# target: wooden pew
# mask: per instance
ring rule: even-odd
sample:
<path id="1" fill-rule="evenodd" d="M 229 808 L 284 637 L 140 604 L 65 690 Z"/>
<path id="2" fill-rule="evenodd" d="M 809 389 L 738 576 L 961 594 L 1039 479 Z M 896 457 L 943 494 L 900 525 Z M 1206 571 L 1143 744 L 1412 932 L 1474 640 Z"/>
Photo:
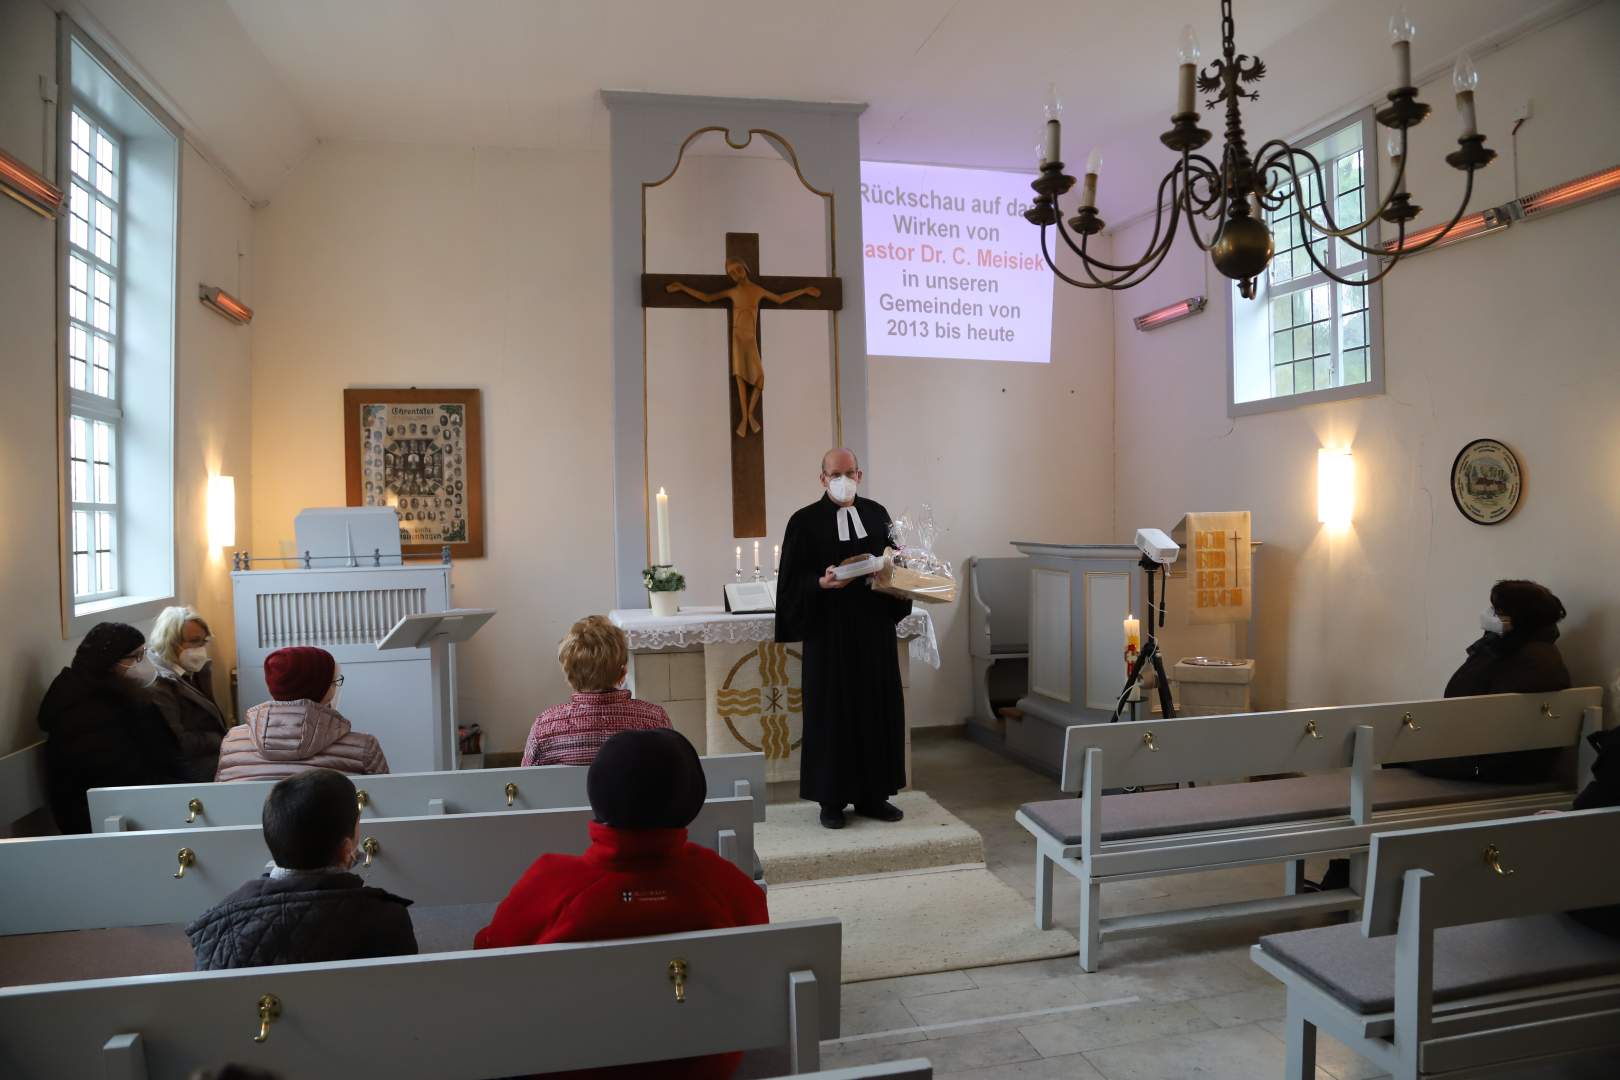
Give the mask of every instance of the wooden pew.
<path id="1" fill-rule="evenodd" d="M 299 1078 L 375 1076 L 399 1080 L 456 1080 L 637 1063 L 684 1056 L 788 1046 L 794 1074 L 818 1068 L 821 1040 L 839 1036 L 841 927 L 836 919 L 609 941 L 27 986 L 0 990 L 0 1075 L 11 1077 L 106 1077 L 121 1080 L 181 1080 L 196 1068 L 232 1061 Z"/>
<path id="2" fill-rule="evenodd" d="M 351 777 L 362 793 L 363 819 L 586 806 L 586 768 L 575 766 L 542 766 L 538 767 L 383 774 Z M 92 826 L 99 832 L 257 824 L 272 781 L 234 781 L 230 782 L 91 789 L 88 798 Z M 748 753 L 702 757 L 710 798 L 749 796 L 755 799 L 754 821 L 764 821 L 767 796 L 763 753 Z"/>
<path id="3" fill-rule="evenodd" d="M 67 836 L 0 841 L 0 936 L 188 922 L 263 871 L 269 856 L 258 825 Z M 354 868 L 367 882 L 409 898 L 424 907 L 498 902 L 541 853 L 581 854 L 588 846 L 589 808 L 562 809 L 375 819 L 362 823 L 362 838 L 376 842 L 369 863 Z M 690 840 L 720 853 L 746 872 L 753 868 L 753 799 L 735 797 L 708 800 L 689 830 Z"/>
<path id="4" fill-rule="evenodd" d="M 1026 804 L 1015 817 L 1036 839 L 1036 923 L 1050 929 L 1055 867 L 1080 880 L 1080 966 L 1095 972 L 1104 939 L 1147 934 L 1172 926 L 1275 915 L 1355 909 L 1361 902 L 1359 882 L 1373 831 L 1443 824 L 1567 808 L 1576 789 L 1573 784 L 1501 785 L 1434 779 L 1407 769 L 1380 769 L 1384 765 L 1525 749 L 1579 746 L 1580 776 L 1588 775 L 1592 753 L 1583 736 L 1602 727 L 1602 688 L 1586 687 L 1542 695 L 1507 695 L 1076 726 L 1067 729 L 1062 788 L 1082 798 Z M 1098 894 L 1102 883 L 1266 862 L 1285 864 L 1284 896 L 1104 920 Z M 1351 855 L 1351 888 L 1312 893 L 1299 891 L 1306 856 Z M 1104 788 L 1296 773 L 1302 777 L 1102 796 Z"/>
<path id="5" fill-rule="evenodd" d="M 1287 990 L 1286 1077 L 1314 1078 L 1316 1032 L 1324 1029 L 1398 1080 L 1439 1075 L 1518 1075 L 1520 1070 L 1573 1055 L 1620 1056 L 1620 942 L 1583 926 L 1560 912 L 1620 902 L 1620 808 L 1376 834 L 1372 839 L 1367 899 L 1360 924 L 1267 936 L 1250 950 L 1253 961 L 1283 982 Z"/>

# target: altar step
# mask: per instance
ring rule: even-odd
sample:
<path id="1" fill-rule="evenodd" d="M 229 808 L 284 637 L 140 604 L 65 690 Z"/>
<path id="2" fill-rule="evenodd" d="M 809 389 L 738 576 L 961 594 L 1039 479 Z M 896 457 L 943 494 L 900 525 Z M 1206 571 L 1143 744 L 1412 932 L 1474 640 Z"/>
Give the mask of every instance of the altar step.
<path id="1" fill-rule="evenodd" d="M 904 791 L 891 800 L 906 814 L 903 821 L 892 823 L 877 822 L 848 812 L 846 828 L 832 831 L 819 825 L 819 806 L 808 801 L 769 806 L 766 821 L 756 826 L 755 848 L 772 888 L 785 883 L 853 877 L 985 862 L 984 843 L 978 832 L 920 791 Z"/>

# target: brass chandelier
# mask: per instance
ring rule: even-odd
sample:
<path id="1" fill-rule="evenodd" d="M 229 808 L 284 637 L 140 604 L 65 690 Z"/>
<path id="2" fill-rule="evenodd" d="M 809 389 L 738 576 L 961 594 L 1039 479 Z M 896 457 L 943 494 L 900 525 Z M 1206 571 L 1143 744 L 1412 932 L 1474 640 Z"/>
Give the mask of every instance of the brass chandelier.
<path id="1" fill-rule="evenodd" d="M 1275 138 L 1250 155 L 1240 114 L 1243 100 L 1258 100 L 1258 92 L 1245 87 L 1262 79 L 1267 71 L 1259 57 L 1236 53 L 1231 0 L 1221 0 L 1223 55 L 1199 72 L 1199 46 L 1190 26 L 1183 30 L 1180 52 L 1178 107 L 1160 141 L 1181 157 L 1158 185 L 1153 234 L 1141 259 L 1116 265 L 1088 254 L 1088 239 L 1105 228 L 1095 206 L 1100 155 L 1092 150 L 1082 184 L 1081 204 L 1066 226 L 1057 201 L 1076 184 L 1060 160 L 1061 108 L 1054 91 L 1047 102 L 1039 174 L 1032 186 L 1038 195 L 1024 217 L 1041 229 L 1042 254 L 1057 277 L 1077 288 L 1124 290 L 1145 281 L 1166 258 L 1184 215 L 1189 235 L 1222 274 L 1237 281 L 1242 297 L 1254 298 L 1256 280 L 1274 256 L 1272 233 L 1262 217 L 1292 204 L 1305 251 L 1318 272 L 1341 284 L 1362 285 L 1382 280 L 1401 258 L 1439 244 L 1466 213 L 1476 172 L 1496 157 L 1476 128 L 1473 96 L 1479 77 L 1466 53 L 1458 57 L 1453 78 L 1462 132 L 1446 163 L 1466 173 L 1461 205 L 1443 229 L 1408 246 L 1405 226 L 1421 212 L 1404 189 L 1407 133 L 1431 112 L 1411 84 L 1410 43 L 1416 29 L 1403 10 L 1389 20 L 1397 69 L 1397 88 L 1388 93 L 1389 104 L 1376 112 L 1377 124 L 1390 129 L 1389 152 L 1396 172 L 1379 206 L 1360 222 L 1336 222 L 1325 195 L 1316 206 L 1307 205 L 1308 192 L 1325 193 L 1321 164 L 1310 151 Z M 1318 257 L 1315 241 L 1333 238 L 1364 254 L 1386 256 L 1386 264 L 1375 273 L 1352 279 L 1336 273 Z M 1225 141 L 1219 163 L 1197 151 L 1212 139 L 1194 108 L 1194 82 L 1211 110 L 1225 102 Z M 1078 257 L 1086 278 L 1071 277 L 1057 267 L 1047 238 L 1050 225 Z M 1396 227 L 1394 243 L 1369 247 L 1357 239 L 1378 219 Z M 1199 217 L 1216 224 L 1207 239 L 1200 231 Z"/>

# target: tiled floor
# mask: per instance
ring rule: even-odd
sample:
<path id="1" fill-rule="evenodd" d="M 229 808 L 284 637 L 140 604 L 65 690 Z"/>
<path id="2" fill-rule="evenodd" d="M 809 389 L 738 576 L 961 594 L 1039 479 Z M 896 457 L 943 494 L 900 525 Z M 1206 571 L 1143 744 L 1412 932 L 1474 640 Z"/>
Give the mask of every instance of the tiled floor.
<path id="1" fill-rule="evenodd" d="M 854 984 L 844 987 L 841 1040 L 824 1046 L 823 1068 L 916 1057 L 929 1058 L 939 1078 L 1110 1080 L 1260 1080 L 1283 1075 L 1283 995 L 1278 984 L 1247 959 L 1258 928 L 1243 926 L 1193 929 L 1109 943 L 1098 973 L 1084 974 L 1074 957 Z M 983 834 L 990 869 L 1028 899 L 1033 897 L 1033 841 L 1011 816 L 1021 802 L 1059 796 L 1055 783 L 961 738 L 920 738 L 914 745 L 914 784 Z M 1280 867 L 1261 867 L 1128 883 L 1102 891 L 1104 910 L 1135 912 L 1276 894 L 1282 885 Z M 1318 1048 L 1318 1080 L 1367 1080 L 1380 1072 L 1325 1035 Z M 1074 931 L 1077 913 L 1075 882 L 1059 872 L 1055 907 L 1058 924 Z M 1286 920 L 1267 924 L 1266 931 L 1310 925 Z"/>

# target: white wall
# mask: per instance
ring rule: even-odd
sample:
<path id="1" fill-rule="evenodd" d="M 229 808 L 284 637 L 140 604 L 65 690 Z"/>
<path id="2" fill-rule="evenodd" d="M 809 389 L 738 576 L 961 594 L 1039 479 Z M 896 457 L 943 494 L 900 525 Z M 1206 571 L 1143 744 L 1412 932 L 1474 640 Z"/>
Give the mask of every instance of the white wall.
<path id="1" fill-rule="evenodd" d="M 1611 199 L 1416 257 L 1396 269 L 1384 285 L 1387 395 L 1230 420 L 1225 413 L 1225 283 L 1184 240 L 1162 273 L 1116 303 L 1117 539 L 1146 524 L 1167 527 L 1189 509 L 1250 508 L 1263 550 L 1256 563 L 1258 698 L 1269 708 L 1438 695 L 1472 639 L 1492 581 L 1508 576 L 1539 579 L 1560 595 L 1569 610 L 1562 646 L 1578 682 L 1609 681 L 1620 658 L 1620 429 L 1620 370 L 1613 341 L 1613 283 L 1620 275 L 1620 199 Z M 1605 121 L 1620 105 L 1620 4 L 1594 7 L 1481 59 L 1480 126 L 1503 156 L 1480 177 L 1475 209 L 1513 198 L 1508 132 L 1513 107 L 1531 97 L 1535 115 L 1519 132 L 1521 185 L 1525 193 L 1620 162 L 1620 125 Z M 1448 488 L 1452 458 L 1466 442 L 1488 435 L 1513 446 L 1526 472 L 1525 496 L 1515 517 L 1495 528 L 1470 524 L 1453 507 Z M 1456 136 L 1448 81 L 1423 88 L 1436 113 L 1415 135 L 1410 188 L 1432 224 L 1460 193 L 1459 176 L 1439 161 Z M 1358 477 L 1354 527 L 1343 535 L 1328 534 L 1315 521 L 1315 471 L 1318 446 L 1352 444 Z M 1177 298 L 1209 291 L 1212 304 L 1202 316 L 1146 334 L 1133 330 L 1129 318 Z M 1121 254 L 1146 243 L 1141 223 L 1115 237 Z"/>
<path id="2" fill-rule="evenodd" d="M 55 227 L 6 198 L 0 201 L 0 251 L 6 252 L 6 287 L 0 291 L 0 364 L 7 390 L 0 398 L 0 502 L 13 511 L 0 537 L 0 603 L 10 615 L 0 625 L 0 755 L 38 739 L 34 720 L 40 697 L 57 670 L 70 659 L 77 642 L 63 640 L 59 608 L 57 282 Z M 206 484 L 209 471 L 236 475 L 243 524 L 250 487 L 248 465 L 248 359 L 251 330 L 231 326 L 190 300 L 199 280 L 234 286 L 237 249 L 251 240 L 251 212 L 217 172 L 187 147 L 182 158 L 176 409 L 176 532 L 179 598 L 196 604 L 216 629 L 216 657 L 232 656 L 227 565 L 219 553 L 206 550 Z M 37 76 L 56 77 L 56 20 L 50 8 L 36 0 L 0 3 L 0 146 L 34 167 L 43 167 L 44 110 L 38 95 Z M 216 676 L 221 701 L 229 688 L 223 669 Z M 251 304 L 254 299 L 244 280 L 241 293 Z"/>
<path id="3" fill-rule="evenodd" d="M 462 719 L 482 723 L 488 749 L 516 750 L 536 713 L 568 693 L 555 660 L 555 645 L 574 618 L 612 606 L 612 489 L 606 155 L 327 143 L 311 155 L 257 218 L 258 317 L 255 322 L 252 544 L 258 554 L 279 554 L 299 509 L 345 503 L 342 389 L 369 386 L 475 387 L 483 390 L 487 558 L 458 562 L 453 575 L 458 605 L 496 607 L 501 614 L 461 654 Z"/>

